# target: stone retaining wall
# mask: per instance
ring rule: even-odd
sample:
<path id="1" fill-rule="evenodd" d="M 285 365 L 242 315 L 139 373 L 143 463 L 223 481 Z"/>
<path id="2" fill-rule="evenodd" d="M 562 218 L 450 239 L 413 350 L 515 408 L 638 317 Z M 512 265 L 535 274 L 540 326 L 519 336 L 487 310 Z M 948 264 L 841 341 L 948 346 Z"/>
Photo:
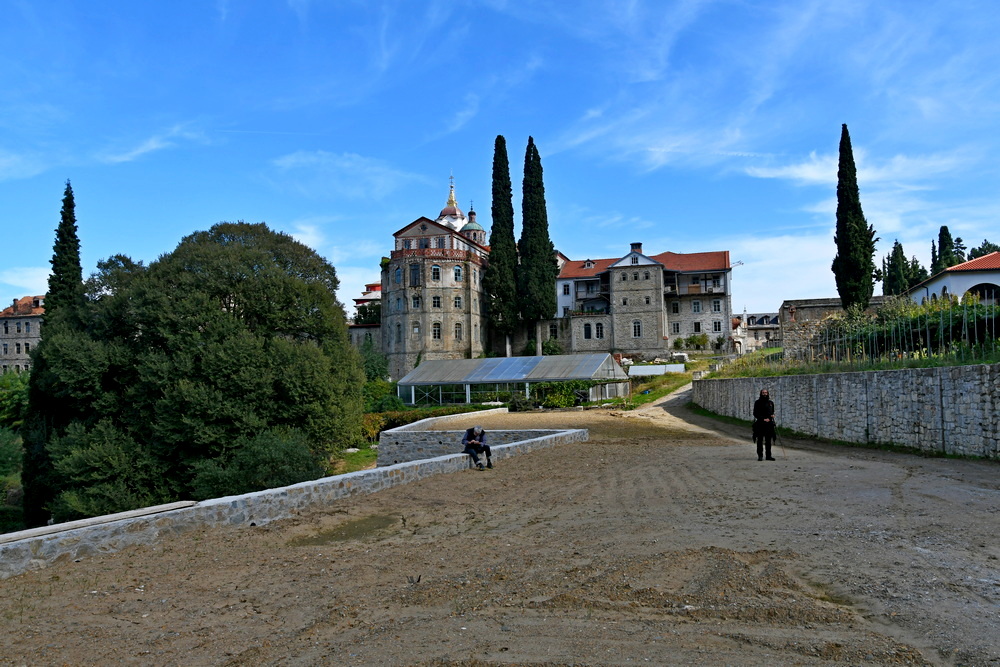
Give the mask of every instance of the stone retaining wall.
<path id="1" fill-rule="evenodd" d="M 0 578 L 6 578 L 62 560 L 74 560 L 98 553 L 113 552 L 132 545 L 151 544 L 166 536 L 206 526 L 235 525 L 260 525 L 347 497 L 378 492 L 384 489 L 416 481 L 432 475 L 462 471 L 470 467 L 470 458 L 461 452 L 330 477 L 276 489 L 198 502 L 178 503 L 14 533 L 0 535 Z M 494 459 L 499 460 L 564 443 L 586 441 L 589 431 L 577 429 L 557 432 L 491 448 Z"/>
<path id="2" fill-rule="evenodd" d="M 768 388 L 775 405 L 778 425 L 802 433 L 845 442 L 900 445 L 924 451 L 998 459 L 1000 455 L 1000 364 L 772 377 L 698 380 L 693 382 L 693 402 L 717 414 L 752 420 L 752 406 L 761 388 Z"/>

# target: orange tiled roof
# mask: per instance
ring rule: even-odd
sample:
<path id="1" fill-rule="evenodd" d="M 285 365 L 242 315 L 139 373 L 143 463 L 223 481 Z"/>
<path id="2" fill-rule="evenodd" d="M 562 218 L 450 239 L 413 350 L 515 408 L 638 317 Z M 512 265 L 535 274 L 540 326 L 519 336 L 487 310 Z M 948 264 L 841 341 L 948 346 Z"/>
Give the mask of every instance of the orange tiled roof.
<path id="1" fill-rule="evenodd" d="M 1000 251 L 996 251 L 991 253 L 963 263 L 949 267 L 945 271 L 952 272 L 974 271 L 987 270 L 1000 270 Z"/>
<path id="2" fill-rule="evenodd" d="M 39 295 L 35 296 L 26 296 L 19 299 L 9 306 L 0 312 L 0 317 L 5 317 L 35 315 L 42 315 L 45 311 L 44 306 L 36 307 L 33 305 L 36 299 L 44 303 L 44 295 Z"/>
<path id="3" fill-rule="evenodd" d="M 649 257 L 661 264 L 668 270 L 685 272 L 704 271 L 718 271 L 730 269 L 729 251 L 714 251 L 698 253 L 680 253 L 666 252 Z M 594 265 L 590 268 L 585 268 L 585 260 L 568 260 L 563 266 L 558 276 L 559 279 L 583 278 L 594 277 L 607 270 L 614 263 L 620 261 L 621 257 L 617 258 L 589 260 Z"/>

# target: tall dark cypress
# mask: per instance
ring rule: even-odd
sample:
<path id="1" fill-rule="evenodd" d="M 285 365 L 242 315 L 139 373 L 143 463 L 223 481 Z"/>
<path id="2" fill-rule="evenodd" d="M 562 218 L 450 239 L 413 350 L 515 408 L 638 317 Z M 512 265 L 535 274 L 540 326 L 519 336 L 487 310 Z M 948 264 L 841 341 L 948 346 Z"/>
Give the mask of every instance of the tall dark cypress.
<path id="1" fill-rule="evenodd" d="M 956 253 L 955 243 L 947 226 L 941 226 L 939 230 L 937 250 L 938 260 L 938 265 L 934 273 L 938 272 L 960 263 Z"/>
<path id="2" fill-rule="evenodd" d="M 910 263 L 905 256 L 902 245 L 896 240 L 890 253 L 886 258 L 883 264 L 883 295 L 899 295 L 909 288 Z"/>
<path id="3" fill-rule="evenodd" d="M 867 223 L 860 202 L 856 169 L 847 125 L 843 124 L 840 146 L 837 193 L 836 231 L 835 240 L 837 251 L 832 266 L 843 308 L 867 308 L 872 297 L 874 282 L 879 276 L 874 260 L 876 238 L 874 228 Z"/>
<path id="4" fill-rule="evenodd" d="M 520 260 L 518 275 L 521 316 L 526 321 L 536 321 L 554 317 L 557 309 L 556 294 L 556 279 L 558 272 L 554 247 L 549 236 L 541 161 L 532 137 L 529 137 L 525 158 L 522 212 L 522 232 L 518 245 Z"/>
<path id="5" fill-rule="evenodd" d="M 56 493 L 56 481 L 47 447 L 50 438 L 64 428 L 68 420 L 69 407 L 52 394 L 60 389 L 48 370 L 47 353 L 54 341 L 80 328 L 84 298 L 80 250 L 75 213 L 75 200 L 71 185 L 67 180 L 62 202 L 61 217 L 56 233 L 47 292 L 45 297 L 44 336 L 33 353 L 29 388 L 28 411 L 22 431 L 24 446 L 22 474 L 24 522 L 29 527 L 44 525 L 50 516 L 49 505 Z"/>
<path id="6" fill-rule="evenodd" d="M 483 288 L 486 296 L 488 318 L 493 330 L 507 337 L 514 331 L 519 322 L 519 314 L 516 277 L 518 260 L 514 231 L 514 216 L 512 200 L 512 189 L 506 143 L 503 135 L 497 135 L 495 142 L 492 182 L 492 223 L 489 243 L 490 247 L 489 262 L 483 274 Z"/>

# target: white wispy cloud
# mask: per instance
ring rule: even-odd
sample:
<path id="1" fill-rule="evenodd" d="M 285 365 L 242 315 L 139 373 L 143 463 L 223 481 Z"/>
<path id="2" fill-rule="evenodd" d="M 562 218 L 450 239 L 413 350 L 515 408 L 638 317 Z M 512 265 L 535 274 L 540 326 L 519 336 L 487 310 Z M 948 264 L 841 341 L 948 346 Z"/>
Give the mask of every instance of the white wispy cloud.
<path id="1" fill-rule="evenodd" d="M 45 294 L 48 288 L 48 277 L 50 273 L 50 267 L 14 267 L 8 269 L 0 270 L 0 282 L 18 289 L 23 292 L 20 296 Z"/>
<path id="2" fill-rule="evenodd" d="M 0 180 L 8 180 L 29 178 L 43 172 L 46 167 L 44 161 L 38 156 L 27 154 L 19 154 L 6 151 L 0 149 Z"/>
<path id="3" fill-rule="evenodd" d="M 276 186 L 294 191 L 304 196 L 317 198 L 382 199 L 410 182 L 425 182 L 425 177 L 397 169 L 381 160 L 352 153 L 333 153 L 321 150 L 311 151 L 298 151 L 272 160 L 274 171 L 272 181 Z"/>
<path id="4" fill-rule="evenodd" d="M 109 150 L 97 155 L 99 161 L 110 164 L 117 164 L 133 161 L 147 154 L 177 146 L 181 141 L 204 141 L 204 135 L 199 131 L 190 129 L 188 125 L 178 124 L 161 133 L 158 133 L 145 139 L 128 149 L 115 151 Z"/>

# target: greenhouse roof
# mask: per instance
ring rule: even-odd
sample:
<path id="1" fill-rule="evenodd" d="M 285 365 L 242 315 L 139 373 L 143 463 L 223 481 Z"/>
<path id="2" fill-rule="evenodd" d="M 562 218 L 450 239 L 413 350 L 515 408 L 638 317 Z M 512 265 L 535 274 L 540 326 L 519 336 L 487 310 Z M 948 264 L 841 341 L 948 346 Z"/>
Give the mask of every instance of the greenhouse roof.
<path id="1" fill-rule="evenodd" d="M 399 381 L 398 385 L 475 384 L 582 380 L 627 380 L 628 376 L 609 353 L 580 355 L 565 355 L 424 361 Z"/>

